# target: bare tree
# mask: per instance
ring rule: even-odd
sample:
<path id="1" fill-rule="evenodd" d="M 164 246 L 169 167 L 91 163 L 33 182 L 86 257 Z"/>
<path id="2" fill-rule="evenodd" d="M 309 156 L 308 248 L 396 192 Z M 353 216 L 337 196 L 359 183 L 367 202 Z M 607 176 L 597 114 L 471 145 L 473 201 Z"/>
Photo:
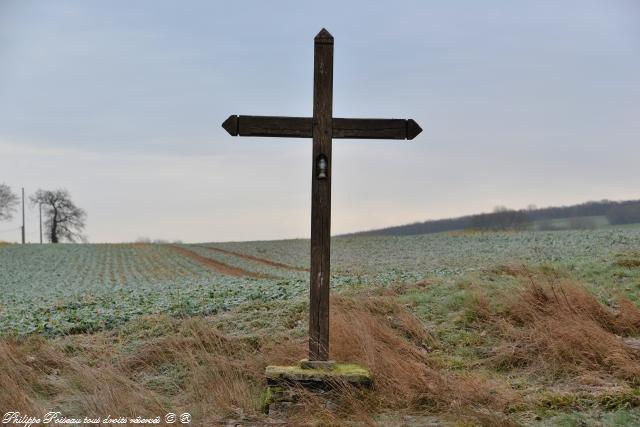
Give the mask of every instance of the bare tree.
<path id="1" fill-rule="evenodd" d="M 51 243 L 58 243 L 63 240 L 73 242 L 87 240 L 82 233 L 85 226 L 86 216 L 86 212 L 82 209 L 77 207 L 71 200 L 68 191 L 64 189 L 53 190 L 55 191 L 42 190 L 38 190 L 31 198 L 32 203 L 36 205 L 42 204 L 45 220 L 44 225 L 49 239 Z"/>
<path id="2" fill-rule="evenodd" d="M 0 184 L 0 221 L 8 220 L 12 219 L 14 213 L 19 202 L 18 196 L 13 193 L 8 185 L 4 184 Z"/>

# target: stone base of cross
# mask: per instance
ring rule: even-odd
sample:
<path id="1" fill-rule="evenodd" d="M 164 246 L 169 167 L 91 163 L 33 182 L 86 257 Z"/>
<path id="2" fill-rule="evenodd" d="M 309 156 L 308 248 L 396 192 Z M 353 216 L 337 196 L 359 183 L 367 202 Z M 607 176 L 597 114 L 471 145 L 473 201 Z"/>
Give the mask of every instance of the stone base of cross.
<path id="1" fill-rule="evenodd" d="M 309 361 L 320 367 L 329 359 L 329 310 L 330 264 L 331 192 L 332 139 L 384 139 L 411 140 L 423 130 L 413 119 L 384 119 L 332 118 L 333 62 L 334 39 L 326 29 L 322 29 L 314 39 L 314 68 L 313 117 L 288 117 L 231 115 L 222 125 L 227 132 L 233 136 L 313 138 L 312 175 L 311 250 L 309 337 Z"/>

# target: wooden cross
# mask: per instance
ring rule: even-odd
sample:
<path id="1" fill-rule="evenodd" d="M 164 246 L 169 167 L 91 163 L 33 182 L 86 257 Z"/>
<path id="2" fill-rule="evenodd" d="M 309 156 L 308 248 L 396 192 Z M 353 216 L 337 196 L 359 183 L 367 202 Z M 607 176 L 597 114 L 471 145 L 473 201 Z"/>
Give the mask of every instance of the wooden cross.
<path id="1" fill-rule="evenodd" d="M 314 72 L 313 117 L 238 116 L 233 114 L 223 123 L 223 127 L 231 136 L 313 138 L 312 190 L 310 295 L 309 342 L 309 361 L 327 361 L 329 353 L 329 300 L 330 278 L 330 228 L 332 139 L 388 139 L 411 140 L 423 130 L 413 119 L 374 119 L 332 118 L 333 62 L 334 39 L 326 29 L 322 29 L 314 39 Z"/>

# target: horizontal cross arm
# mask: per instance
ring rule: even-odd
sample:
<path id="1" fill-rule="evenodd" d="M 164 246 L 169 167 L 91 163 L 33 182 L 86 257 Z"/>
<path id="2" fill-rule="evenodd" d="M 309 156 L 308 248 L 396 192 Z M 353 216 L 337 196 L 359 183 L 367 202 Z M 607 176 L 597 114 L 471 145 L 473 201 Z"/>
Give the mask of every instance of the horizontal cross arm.
<path id="1" fill-rule="evenodd" d="M 241 116 L 232 115 L 224 122 L 222 126 L 232 136 L 276 137 L 312 138 L 312 118 L 296 117 L 262 116 Z"/>
<path id="2" fill-rule="evenodd" d="M 302 117 L 253 116 L 232 115 L 221 125 L 231 136 L 278 137 L 313 138 L 313 123 L 312 118 Z M 334 118 L 332 129 L 334 139 L 388 139 L 411 140 L 423 130 L 413 119 L 368 119 L 346 118 Z"/>
<path id="3" fill-rule="evenodd" d="M 412 119 L 370 119 L 348 118 L 333 118 L 333 138 L 346 139 L 386 139 L 411 140 L 417 136 L 422 130 L 418 124 Z"/>

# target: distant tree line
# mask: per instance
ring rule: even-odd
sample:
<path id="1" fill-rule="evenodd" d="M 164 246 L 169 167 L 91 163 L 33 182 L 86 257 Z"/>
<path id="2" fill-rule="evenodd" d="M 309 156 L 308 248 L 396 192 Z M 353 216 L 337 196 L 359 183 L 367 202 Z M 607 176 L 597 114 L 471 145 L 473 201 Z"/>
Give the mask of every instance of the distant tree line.
<path id="1" fill-rule="evenodd" d="M 607 213 L 607 218 L 610 224 L 629 224 L 636 223 L 640 222 L 640 202 L 628 202 L 624 203 L 621 203 L 612 207 Z"/>
<path id="2" fill-rule="evenodd" d="M 431 220 L 423 222 L 417 222 L 409 224 L 359 232 L 348 234 L 349 235 L 387 235 L 391 236 L 414 235 L 435 233 L 454 230 L 459 230 L 469 228 L 472 216 L 462 216 L 464 217 L 451 218 L 447 219 Z"/>
<path id="3" fill-rule="evenodd" d="M 555 207 L 539 208 L 528 210 L 528 214 L 533 221 L 548 219 L 568 218 L 575 217 L 598 216 L 605 216 L 609 217 L 611 211 L 631 206 L 640 207 L 640 200 L 634 200 L 618 202 L 606 200 L 601 201 L 591 201 L 584 203 L 575 205 Z M 640 222 L 640 220 L 634 222 Z"/>
<path id="4" fill-rule="evenodd" d="M 531 222 L 530 216 L 523 210 L 513 210 L 503 207 L 496 207 L 493 213 L 488 213 L 472 215 L 469 228 L 481 230 L 490 230 L 494 231 L 505 230 L 522 230 L 526 229 L 530 226 Z"/>
<path id="5" fill-rule="evenodd" d="M 397 236 L 425 234 L 468 229 L 491 230 L 520 230 L 529 228 L 534 221 L 549 221 L 546 229 L 551 230 L 562 228 L 551 224 L 550 220 L 556 219 L 571 218 L 566 228 L 587 229 L 597 227 L 591 219 L 582 217 L 606 216 L 610 224 L 621 224 L 640 223 L 640 200 L 635 200 L 618 202 L 607 200 L 602 200 L 567 206 L 538 208 L 533 205 L 521 210 L 514 210 L 503 207 L 498 207 L 492 212 L 445 219 L 433 220 L 354 233 L 349 235 L 393 235 Z"/>

